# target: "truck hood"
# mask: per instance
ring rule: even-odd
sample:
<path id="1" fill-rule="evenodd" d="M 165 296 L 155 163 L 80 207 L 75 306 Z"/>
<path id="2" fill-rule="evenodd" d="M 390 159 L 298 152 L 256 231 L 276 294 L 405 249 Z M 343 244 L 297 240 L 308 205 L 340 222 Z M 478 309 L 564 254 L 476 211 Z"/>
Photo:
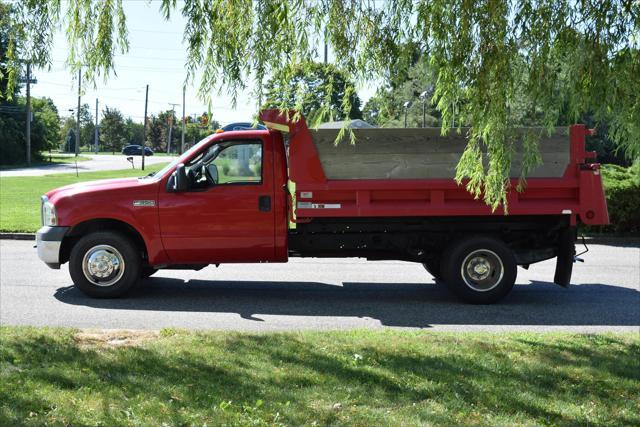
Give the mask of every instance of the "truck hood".
<path id="1" fill-rule="evenodd" d="M 157 183 L 152 179 L 143 179 L 135 178 L 124 178 L 108 179 L 82 182 L 61 187 L 52 190 L 46 193 L 46 196 L 53 202 L 61 198 L 66 197 L 82 196 L 86 194 L 97 195 L 96 193 L 102 193 L 125 192 Z"/>

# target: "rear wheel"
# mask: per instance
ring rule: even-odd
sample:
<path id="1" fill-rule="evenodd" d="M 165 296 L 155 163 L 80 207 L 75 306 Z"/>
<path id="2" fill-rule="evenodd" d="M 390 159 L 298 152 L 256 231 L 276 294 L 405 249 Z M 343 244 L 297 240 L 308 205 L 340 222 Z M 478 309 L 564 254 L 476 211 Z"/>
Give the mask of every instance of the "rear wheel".
<path id="1" fill-rule="evenodd" d="M 495 238 L 478 236 L 469 238 L 454 244 L 446 251 L 442 264 L 442 273 L 447 286 L 459 297 L 466 302 L 477 304 L 490 304 L 498 301 L 507 295 L 514 286 L 517 273 L 517 264 L 513 253 L 505 243 Z"/>
<path id="2" fill-rule="evenodd" d="M 131 240 L 122 234 L 111 232 L 95 232 L 82 237 L 74 246 L 71 252 L 69 262 L 69 271 L 74 284 L 86 295 L 99 298 L 113 298 L 122 296 L 138 283 L 141 272 L 142 258 L 139 251 Z"/>

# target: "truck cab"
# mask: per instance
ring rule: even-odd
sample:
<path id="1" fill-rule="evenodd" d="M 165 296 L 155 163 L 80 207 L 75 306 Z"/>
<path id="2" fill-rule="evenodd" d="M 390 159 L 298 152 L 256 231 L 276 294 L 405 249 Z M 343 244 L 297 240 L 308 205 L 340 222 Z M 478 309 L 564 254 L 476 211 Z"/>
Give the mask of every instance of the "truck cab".
<path id="1" fill-rule="evenodd" d="M 75 283 L 84 291 L 94 296 L 111 296 L 128 279 L 147 276 L 162 268 L 198 269 L 210 264 L 230 262 L 282 262 L 287 260 L 286 241 L 287 220 L 286 209 L 286 170 L 282 134 L 272 131 L 257 130 L 219 133 L 206 138 L 160 171 L 144 177 L 95 181 L 71 185 L 50 191 L 42 199 L 42 227 L 36 234 L 39 257 L 52 268 L 59 268 L 60 264 L 70 261 L 70 272 Z"/>

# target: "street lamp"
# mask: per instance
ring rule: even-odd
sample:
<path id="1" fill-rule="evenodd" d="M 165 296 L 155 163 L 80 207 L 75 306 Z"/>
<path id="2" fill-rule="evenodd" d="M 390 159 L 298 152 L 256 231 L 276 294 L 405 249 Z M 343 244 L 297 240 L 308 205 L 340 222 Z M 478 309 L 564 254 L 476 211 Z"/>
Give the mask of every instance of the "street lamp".
<path id="1" fill-rule="evenodd" d="M 404 109 L 404 127 L 407 128 L 407 115 L 408 109 L 411 104 L 411 102 L 410 101 L 406 101 L 403 105 Z"/>
<path id="2" fill-rule="evenodd" d="M 425 128 L 426 126 L 426 101 L 430 92 L 427 90 L 425 90 L 419 96 L 422 102 L 422 127 Z"/>

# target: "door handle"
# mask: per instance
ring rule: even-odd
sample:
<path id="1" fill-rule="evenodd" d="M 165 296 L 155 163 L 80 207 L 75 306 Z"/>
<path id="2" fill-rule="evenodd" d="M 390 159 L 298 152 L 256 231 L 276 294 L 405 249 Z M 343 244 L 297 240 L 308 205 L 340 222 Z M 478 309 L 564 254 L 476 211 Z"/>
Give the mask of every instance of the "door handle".
<path id="1" fill-rule="evenodd" d="M 271 210 L 271 197 L 269 196 L 259 196 L 258 201 L 259 206 L 259 210 L 262 212 L 270 212 Z"/>

